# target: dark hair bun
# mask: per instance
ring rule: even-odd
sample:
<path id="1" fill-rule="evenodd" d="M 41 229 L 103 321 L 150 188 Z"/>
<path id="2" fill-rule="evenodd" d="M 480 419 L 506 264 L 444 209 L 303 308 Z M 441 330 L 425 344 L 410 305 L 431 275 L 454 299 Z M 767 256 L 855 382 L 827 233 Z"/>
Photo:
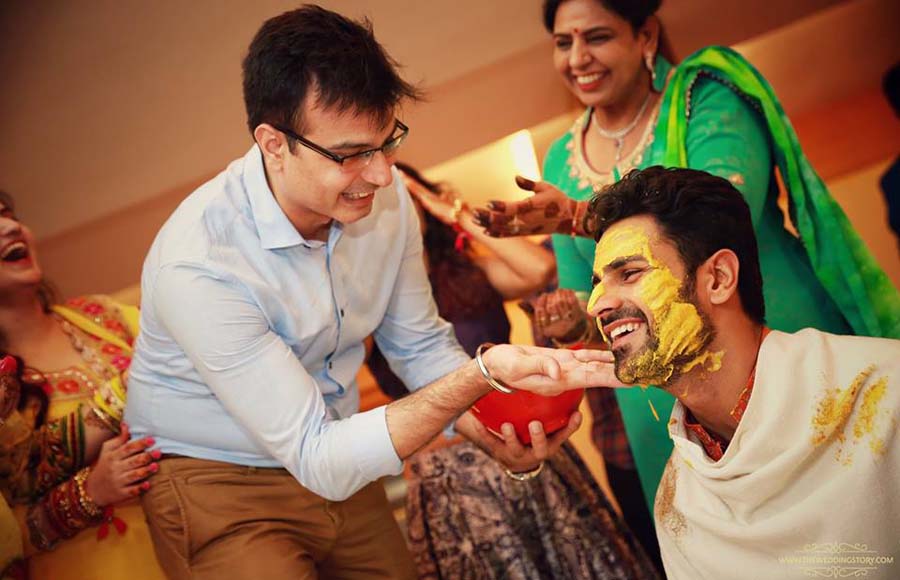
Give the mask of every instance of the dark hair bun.
<path id="1" fill-rule="evenodd" d="M 604 7 L 630 23 L 632 28 L 636 30 L 643 26 L 647 19 L 659 10 L 662 0 L 596 0 Z M 565 0 L 545 0 L 543 6 L 543 19 L 546 30 L 552 33 L 554 28 L 556 14 L 559 7 Z"/>

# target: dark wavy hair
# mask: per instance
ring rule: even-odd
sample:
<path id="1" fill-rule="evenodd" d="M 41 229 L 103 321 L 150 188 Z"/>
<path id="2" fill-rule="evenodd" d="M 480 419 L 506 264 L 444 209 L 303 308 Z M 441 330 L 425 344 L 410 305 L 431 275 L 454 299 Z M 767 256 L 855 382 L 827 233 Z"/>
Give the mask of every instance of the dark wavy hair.
<path id="1" fill-rule="evenodd" d="M 597 0 L 605 8 L 629 22 L 635 32 L 646 23 L 648 18 L 656 13 L 660 7 L 662 0 Z M 558 8 L 565 0 L 545 0 L 542 7 L 544 27 L 552 34 L 555 24 L 555 19 Z"/>
<path id="2" fill-rule="evenodd" d="M 9 354 L 15 358 L 17 363 L 17 369 L 15 377 L 8 380 L 14 380 L 18 381 L 21 389 L 19 399 L 16 405 L 17 410 L 22 411 L 34 400 L 37 405 L 33 428 L 39 427 L 45 423 L 50 403 L 48 393 L 44 390 L 47 380 L 41 373 L 38 373 L 39 378 L 38 382 L 26 381 L 24 377 L 26 372 L 29 370 L 24 361 L 21 357 L 0 350 L 0 360 Z"/>
<path id="3" fill-rule="evenodd" d="M 375 39 L 371 23 L 367 20 L 357 22 L 315 5 L 306 5 L 265 21 L 252 41 L 243 63 L 243 92 L 250 134 L 262 123 L 292 128 L 299 133 L 303 132 L 302 106 L 311 90 L 321 107 L 374 115 L 386 124 L 394 112 L 395 107 L 405 98 L 415 100 L 421 97 L 420 91 L 402 79 L 396 70 L 398 65 Z M 294 147 L 294 140 L 289 138 L 290 146 Z"/>
<path id="4" fill-rule="evenodd" d="M 699 170 L 655 166 L 640 170 L 633 170 L 619 181 L 597 194 L 591 201 L 585 219 L 585 227 L 599 241 L 606 230 L 614 224 L 631 216 L 648 215 L 656 220 L 667 237 L 675 243 L 691 282 L 699 266 L 719 249 L 729 249 L 735 253 L 739 261 L 738 291 L 742 306 L 750 318 L 760 324 L 765 324 L 765 307 L 758 249 L 749 207 L 740 192 L 727 180 Z"/>
<path id="5" fill-rule="evenodd" d="M 900 62 L 896 62 L 884 75 L 882 81 L 882 86 L 883 92 L 896 115 L 900 116 Z"/>
<path id="6" fill-rule="evenodd" d="M 434 297 L 441 316 L 451 321 L 462 317 L 468 317 L 485 312 L 495 304 L 495 292 L 480 291 L 490 287 L 490 283 L 486 275 L 471 259 L 465 248 L 461 251 L 456 249 L 457 232 L 424 210 L 424 226 L 423 243 L 429 266 L 429 277 Z M 408 176 L 422 184 L 432 193 L 439 194 L 444 191 L 444 185 L 429 180 L 413 167 L 403 162 L 396 162 L 395 166 Z"/>
<path id="7" fill-rule="evenodd" d="M 628 22 L 635 33 L 645 24 L 650 17 L 655 15 L 661 6 L 662 0 L 596 0 L 605 8 Z M 554 29 L 556 16 L 559 6 L 567 0 L 544 0 L 542 8 L 542 16 L 545 29 L 552 34 Z M 664 28 L 660 22 L 659 38 L 657 52 L 671 62 L 676 63 L 675 54 Z"/>

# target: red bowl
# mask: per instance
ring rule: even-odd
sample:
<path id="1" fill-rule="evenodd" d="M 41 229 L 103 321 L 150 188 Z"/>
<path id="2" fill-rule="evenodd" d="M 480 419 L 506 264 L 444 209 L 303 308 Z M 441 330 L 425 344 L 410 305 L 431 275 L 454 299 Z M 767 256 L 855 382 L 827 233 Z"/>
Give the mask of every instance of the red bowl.
<path id="1" fill-rule="evenodd" d="M 564 428 L 568 423 L 569 418 L 578 408 L 584 393 L 584 389 L 576 389 L 551 397 L 539 395 L 526 391 L 516 390 L 509 395 L 494 390 L 480 399 L 473 405 L 472 410 L 476 418 L 489 430 L 497 435 L 501 435 L 501 425 L 508 422 L 513 424 L 519 440 L 526 445 L 532 440 L 527 425 L 534 420 L 539 420 L 543 425 L 545 433 L 549 434 Z"/>

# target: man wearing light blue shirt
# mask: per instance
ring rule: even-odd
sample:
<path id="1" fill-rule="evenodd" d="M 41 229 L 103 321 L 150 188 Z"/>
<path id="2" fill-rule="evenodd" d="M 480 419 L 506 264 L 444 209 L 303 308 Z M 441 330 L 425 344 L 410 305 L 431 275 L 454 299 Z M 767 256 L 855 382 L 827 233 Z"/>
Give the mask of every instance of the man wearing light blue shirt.
<path id="1" fill-rule="evenodd" d="M 161 229 L 143 266 L 141 331 L 131 369 L 126 420 L 135 436 L 154 436 L 164 457 L 143 501 L 159 559 L 174 578 L 414 577 L 414 571 L 377 479 L 401 471 L 403 460 L 431 439 L 491 388 L 455 341 L 451 326 L 438 317 L 423 264 L 421 236 L 412 202 L 390 164 L 409 129 L 394 116 L 402 99 L 416 97 L 416 90 L 401 79 L 369 28 L 317 7 L 306 6 L 267 21 L 252 42 L 244 64 L 244 92 L 254 147 L 186 199 Z M 546 393 L 611 381 L 612 373 L 604 354 L 559 352 L 502 345 L 486 351 L 483 360 L 494 376 L 517 387 Z M 355 378 L 364 358 L 363 340 L 372 334 L 394 370 L 416 393 L 384 407 L 358 414 L 359 396 Z M 567 429 L 549 439 L 539 433 L 532 448 L 486 442 L 512 470 L 526 470 L 554 451 L 579 424 L 576 414 Z M 490 436 L 470 423 L 460 429 L 477 439 Z"/>

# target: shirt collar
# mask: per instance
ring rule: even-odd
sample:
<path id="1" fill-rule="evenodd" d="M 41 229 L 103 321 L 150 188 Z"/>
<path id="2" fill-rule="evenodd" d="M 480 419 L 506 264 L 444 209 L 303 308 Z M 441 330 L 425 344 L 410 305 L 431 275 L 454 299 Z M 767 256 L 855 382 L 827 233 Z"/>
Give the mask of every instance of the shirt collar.
<path id="1" fill-rule="evenodd" d="M 728 446 L 729 442 L 715 433 L 707 430 L 695 419 L 690 410 L 685 407 L 685 413 L 684 422 L 686 429 L 695 434 L 709 457 L 714 461 L 720 460 Z M 755 381 L 757 363 L 754 365 L 747 382 L 730 414 L 730 415 L 739 425 L 749 403 Z M 771 330 L 767 327 L 763 327 L 761 332 L 760 343 L 757 353 L 757 362 L 762 343 Z"/>
<path id="2" fill-rule="evenodd" d="M 296 229 L 277 202 L 268 184 L 261 152 L 255 144 L 244 157 L 243 181 L 248 197 L 254 222 L 263 248 L 269 250 L 304 245 L 310 247 L 322 245 L 322 242 L 312 241 L 307 241 Z"/>

